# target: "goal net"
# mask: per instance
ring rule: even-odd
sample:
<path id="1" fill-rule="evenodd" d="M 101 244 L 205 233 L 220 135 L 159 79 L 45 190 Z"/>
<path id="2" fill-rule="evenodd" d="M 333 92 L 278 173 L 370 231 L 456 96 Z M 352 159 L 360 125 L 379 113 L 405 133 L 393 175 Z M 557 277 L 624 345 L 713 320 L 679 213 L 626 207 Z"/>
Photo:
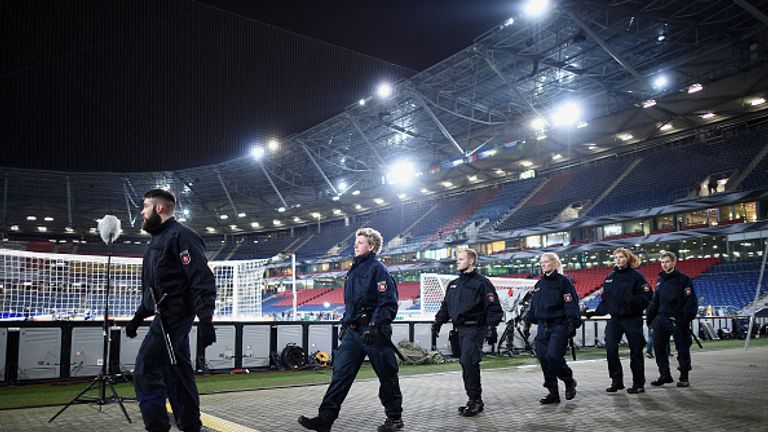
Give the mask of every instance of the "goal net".
<path id="1" fill-rule="evenodd" d="M 440 307 L 445 295 L 445 291 L 449 283 L 458 277 L 455 275 L 450 275 L 431 273 L 422 273 L 420 283 L 421 313 L 423 317 L 430 319 L 436 314 Z M 506 314 L 509 314 L 528 290 L 534 286 L 537 280 L 533 279 L 490 277 L 489 279 L 493 284 L 496 289 L 499 301 Z"/>
<path id="2" fill-rule="evenodd" d="M 0 319 L 102 319 L 105 300 L 107 273 L 107 256 L 97 256 L 42 253 L 0 249 Z M 266 260 L 222 261 L 210 261 L 209 265 L 215 276 L 217 292 L 215 317 L 219 319 L 234 320 L 260 319 L 265 266 L 271 261 Z M 110 318 L 131 318 L 141 299 L 141 258 L 111 257 L 110 307 Z"/>

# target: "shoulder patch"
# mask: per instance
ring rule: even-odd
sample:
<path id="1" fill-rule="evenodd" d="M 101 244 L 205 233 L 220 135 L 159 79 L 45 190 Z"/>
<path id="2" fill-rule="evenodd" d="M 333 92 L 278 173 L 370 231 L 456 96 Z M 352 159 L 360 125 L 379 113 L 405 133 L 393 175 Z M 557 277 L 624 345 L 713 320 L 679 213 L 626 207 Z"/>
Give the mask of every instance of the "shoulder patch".
<path id="1" fill-rule="evenodd" d="M 648 292 L 650 291 L 650 287 L 647 283 L 643 285 L 643 290 L 644 292 Z"/>
<path id="2" fill-rule="evenodd" d="M 189 265 L 191 262 L 191 258 L 188 250 L 185 250 L 180 253 L 180 258 L 183 265 Z"/>
<path id="3" fill-rule="evenodd" d="M 572 297 L 571 294 L 564 294 L 563 297 L 565 302 L 567 303 L 572 301 Z"/>
<path id="4" fill-rule="evenodd" d="M 496 299 L 494 294 L 488 294 L 487 299 L 489 303 L 491 303 L 495 302 Z"/>
<path id="5" fill-rule="evenodd" d="M 387 286 L 386 281 L 379 281 L 381 282 L 377 282 L 378 291 L 382 293 L 386 292 L 387 288 Z"/>
<path id="6" fill-rule="evenodd" d="M 692 293 L 692 291 L 690 287 L 686 287 L 684 292 L 686 296 L 690 296 Z"/>

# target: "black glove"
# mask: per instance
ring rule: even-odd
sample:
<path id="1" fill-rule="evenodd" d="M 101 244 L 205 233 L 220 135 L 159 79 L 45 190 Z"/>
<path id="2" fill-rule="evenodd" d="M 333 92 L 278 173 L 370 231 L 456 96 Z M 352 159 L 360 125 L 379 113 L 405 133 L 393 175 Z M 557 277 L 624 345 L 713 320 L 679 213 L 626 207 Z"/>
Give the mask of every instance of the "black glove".
<path id="1" fill-rule="evenodd" d="M 216 337 L 215 330 L 210 317 L 206 317 L 208 318 L 201 319 L 198 325 L 198 345 L 203 347 L 207 347 L 211 345 L 216 342 Z"/>
<path id="2" fill-rule="evenodd" d="M 586 318 L 587 319 L 591 319 L 594 315 L 595 317 L 595 312 L 594 310 L 592 311 L 585 311 L 584 315 Z"/>
<path id="3" fill-rule="evenodd" d="M 338 335 L 339 341 L 342 341 L 346 335 L 347 331 L 347 327 L 345 326 L 341 326 L 339 329 Z"/>
<path id="4" fill-rule="evenodd" d="M 498 337 L 497 328 L 494 326 L 488 326 L 486 335 L 486 339 L 489 345 L 494 345 L 498 341 Z"/>
<path id="5" fill-rule="evenodd" d="M 439 337 L 440 329 L 441 331 L 442 324 L 436 321 L 432 323 L 431 328 L 432 333 L 436 338 Z"/>
<path id="6" fill-rule="evenodd" d="M 137 330 L 143 321 L 144 317 L 143 319 L 140 315 L 135 315 L 129 322 L 126 326 L 126 336 L 129 338 L 135 338 L 137 335 Z"/>
<path id="7" fill-rule="evenodd" d="M 568 336 L 570 338 L 571 338 L 575 337 L 577 332 L 577 328 L 575 324 L 572 322 L 568 322 L 567 326 Z"/>
<path id="8" fill-rule="evenodd" d="M 374 343 L 378 335 L 378 329 L 373 326 L 369 326 L 362 332 L 362 342 L 367 345 L 370 345 Z"/>

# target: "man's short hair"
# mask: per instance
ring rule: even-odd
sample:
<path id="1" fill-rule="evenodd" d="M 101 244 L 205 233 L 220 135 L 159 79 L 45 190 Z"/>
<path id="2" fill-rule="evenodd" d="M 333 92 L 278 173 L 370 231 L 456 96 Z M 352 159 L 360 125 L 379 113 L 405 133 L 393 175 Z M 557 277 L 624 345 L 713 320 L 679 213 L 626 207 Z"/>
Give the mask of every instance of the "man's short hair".
<path id="1" fill-rule="evenodd" d="M 473 262 L 472 266 L 476 266 L 478 262 L 478 253 L 474 250 L 470 248 L 466 248 L 466 249 L 459 250 L 458 253 L 462 253 L 462 252 L 466 253 L 468 258 Z"/>
<path id="2" fill-rule="evenodd" d="M 376 230 L 372 228 L 362 228 L 357 230 L 356 236 L 362 236 L 366 238 L 368 243 L 371 247 L 373 252 L 378 254 L 381 251 L 383 243 L 383 238 L 381 234 Z"/>
<path id="3" fill-rule="evenodd" d="M 175 210 L 176 202 L 176 198 L 174 194 L 170 191 L 163 189 L 152 189 L 145 193 L 144 198 L 149 198 L 154 200 L 158 200 L 169 209 L 172 214 Z"/>
<path id="4" fill-rule="evenodd" d="M 666 257 L 670 258 L 672 262 L 676 262 L 677 258 L 675 254 L 673 252 L 669 251 L 665 251 L 661 253 L 660 258 L 660 259 Z"/>

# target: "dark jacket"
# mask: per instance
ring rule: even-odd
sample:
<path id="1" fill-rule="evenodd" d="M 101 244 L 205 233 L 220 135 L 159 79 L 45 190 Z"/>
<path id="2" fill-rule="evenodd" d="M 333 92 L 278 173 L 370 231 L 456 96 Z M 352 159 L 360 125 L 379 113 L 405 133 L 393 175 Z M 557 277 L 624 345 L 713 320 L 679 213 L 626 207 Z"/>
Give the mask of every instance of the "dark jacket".
<path id="1" fill-rule="evenodd" d="M 656 284 L 656 290 L 651 303 L 647 310 L 647 318 L 648 322 L 652 322 L 659 314 L 683 322 L 690 322 L 698 315 L 698 303 L 696 294 L 694 290 L 693 283 L 689 277 L 675 269 L 669 273 L 663 272 L 659 273 L 659 277 Z"/>
<path id="2" fill-rule="evenodd" d="M 197 316 L 202 320 L 212 317 L 215 308 L 216 288 L 214 276 L 207 263 L 202 239 L 191 229 L 177 222 L 174 218 L 170 218 L 151 232 L 152 238 L 144 257 L 142 271 L 142 301 L 136 314 L 147 318 L 153 314 L 155 304 L 149 291 L 153 288 L 157 301 L 168 295 L 161 305 L 161 311 L 164 317 L 173 318 L 185 318 Z"/>
<path id="3" fill-rule="evenodd" d="M 396 316 L 398 309 L 398 293 L 396 283 L 385 266 L 376 257 L 375 253 L 371 252 L 361 257 L 355 257 L 353 264 L 347 275 L 344 291 L 345 313 L 341 320 L 342 326 L 346 326 L 358 320 L 365 315 L 371 325 L 380 326 L 389 326 Z"/>
<path id="4" fill-rule="evenodd" d="M 576 328 L 580 327 L 582 323 L 578 304 L 579 298 L 569 278 L 555 271 L 548 275 L 544 274 L 534 287 L 530 308 L 524 319 L 527 324 L 538 324 L 547 321 L 556 321 L 560 320 L 571 324 Z"/>
<path id="5" fill-rule="evenodd" d="M 640 272 L 628 266 L 622 269 L 615 266 L 613 271 L 609 273 L 604 282 L 601 300 L 596 309 L 595 314 L 600 315 L 610 314 L 612 318 L 622 318 L 641 317 L 652 299 L 653 293 L 649 285 Z"/>
<path id="6" fill-rule="evenodd" d="M 481 326 L 486 325 L 496 327 L 503 318 L 503 311 L 499 303 L 495 288 L 490 280 L 473 269 L 471 272 L 462 272 L 459 277 L 450 282 L 446 289 L 445 296 L 440 308 L 435 317 L 435 321 L 441 324 L 451 320 L 454 324 L 459 325 L 471 322 Z"/>

